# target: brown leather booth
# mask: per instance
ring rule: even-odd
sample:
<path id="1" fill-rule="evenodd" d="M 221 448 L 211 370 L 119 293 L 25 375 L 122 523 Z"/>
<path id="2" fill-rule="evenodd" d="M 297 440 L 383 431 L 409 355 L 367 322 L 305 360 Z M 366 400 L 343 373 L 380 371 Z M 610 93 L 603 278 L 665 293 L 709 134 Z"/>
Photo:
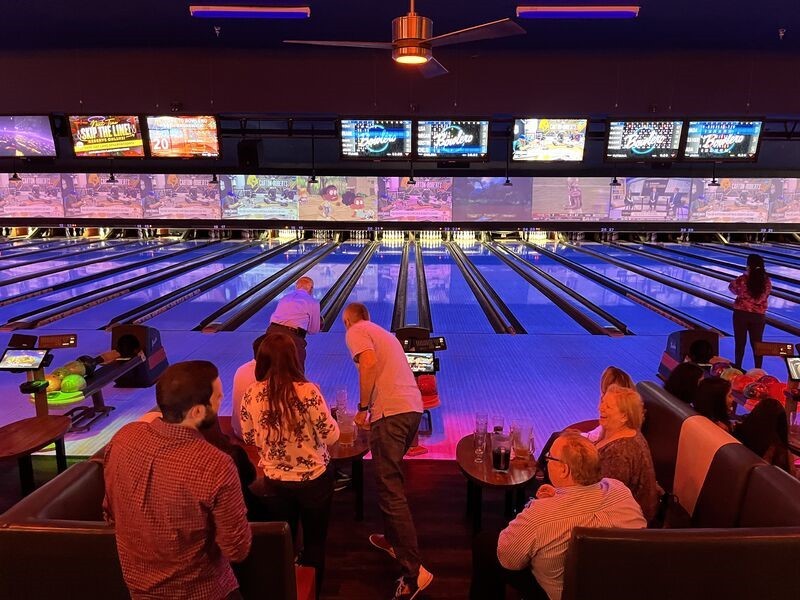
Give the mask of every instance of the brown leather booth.
<path id="1" fill-rule="evenodd" d="M 91 460 L 75 465 L 37 490 L 0 516 L 0 598 L 37 599 L 52 597 L 75 600 L 95 597 L 107 600 L 130 598 L 123 580 L 116 548 L 113 528 L 106 525 L 102 518 L 102 501 L 104 493 L 102 462 Z M 314 569 L 295 567 L 290 530 L 285 522 L 251 523 L 253 543 L 247 559 L 234 567 L 244 599 L 259 598 L 281 600 L 311 600 L 314 596 Z"/>

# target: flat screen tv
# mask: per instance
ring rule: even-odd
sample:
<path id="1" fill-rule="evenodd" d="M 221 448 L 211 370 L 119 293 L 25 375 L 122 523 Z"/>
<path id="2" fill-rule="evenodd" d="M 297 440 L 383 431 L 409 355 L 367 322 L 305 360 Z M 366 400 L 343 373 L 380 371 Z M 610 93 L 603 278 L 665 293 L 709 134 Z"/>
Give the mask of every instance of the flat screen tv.
<path id="1" fill-rule="evenodd" d="M 49 116 L 45 115 L 33 116 L 18 115 L 20 116 L 0 116 L 0 157 L 56 157 L 56 152 L 55 142 Z"/>
<path id="2" fill-rule="evenodd" d="M 113 116 L 93 115 L 86 116 L 70 116 L 69 121 L 73 144 L 73 149 L 76 157 L 110 158 L 131 157 L 144 157 L 144 149 L 139 117 L 134 115 L 117 115 Z"/>
<path id="3" fill-rule="evenodd" d="M 579 162 L 583 159 L 588 119 L 515 118 L 512 142 L 513 146 L 512 161 L 538 161 L 545 162 L 560 161 Z"/>
<path id="4" fill-rule="evenodd" d="M 678 156 L 683 126 L 683 120 L 613 120 L 608 123 L 607 131 L 606 160 L 639 162 L 648 161 L 666 161 L 675 160 Z"/>
<path id="5" fill-rule="evenodd" d="M 446 160 L 469 159 L 485 159 L 488 151 L 488 136 L 489 122 L 485 120 L 424 120 L 417 123 L 417 154 L 419 158 L 430 158 Z"/>
<path id="6" fill-rule="evenodd" d="M 691 120 L 688 125 L 686 142 L 684 148 L 684 158 L 692 160 L 721 161 L 752 161 L 756 160 L 759 147 L 760 136 L 763 124 L 762 120 Z"/>
<path id="7" fill-rule="evenodd" d="M 341 153 L 343 158 L 370 159 L 405 159 L 411 155 L 412 147 L 412 120 L 374 119 L 343 119 L 341 123 Z"/>
<path id="8" fill-rule="evenodd" d="M 218 158 L 220 154 L 217 119 L 213 116 L 147 116 L 147 127 L 150 155 L 155 158 Z"/>

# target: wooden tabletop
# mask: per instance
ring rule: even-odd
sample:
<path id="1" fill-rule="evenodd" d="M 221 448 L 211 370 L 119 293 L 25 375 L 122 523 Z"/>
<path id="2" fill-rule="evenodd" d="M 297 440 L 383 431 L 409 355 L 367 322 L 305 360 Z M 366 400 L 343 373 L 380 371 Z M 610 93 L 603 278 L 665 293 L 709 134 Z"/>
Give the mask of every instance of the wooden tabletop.
<path id="1" fill-rule="evenodd" d="M 353 444 L 345 446 L 340 445 L 338 442 L 329 447 L 330 456 L 332 460 L 348 460 L 363 457 L 369 450 L 368 431 L 357 427 L 357 435 Z"/>
<path id="2" fill-rule="evenodd" d="M 537 468 L 535 460 L 531 459 L 523 460 L 513 459 L 507 472 L 497 471 L 492 468 L 491 442 L 488 438 L 483 463 L 474 463 L 474 437 L 472 433 L 461 439 L 458 443 L 456 452 L 457 464 L 466 477 L 475 483 L 484 487 L 511 488 L 524 485 L 534 478 Z"/>
<path id="3" fill-rule="evenodd" d="M 16 458 L 30 454 L 50 444 L 56 440 L 63 437 L 72 424 L 71 418 L 64 416 L 38 416 L 15 422 L 0 428 L 0 459 L 7 458 Z"/>

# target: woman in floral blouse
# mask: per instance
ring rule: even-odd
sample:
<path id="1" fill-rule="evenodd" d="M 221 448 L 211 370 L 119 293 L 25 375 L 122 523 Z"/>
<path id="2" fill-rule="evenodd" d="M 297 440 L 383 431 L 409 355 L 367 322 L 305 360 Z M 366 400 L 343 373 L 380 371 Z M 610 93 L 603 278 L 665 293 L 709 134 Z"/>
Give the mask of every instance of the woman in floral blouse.
<path id="1" fill-rule="evenodd" d="M 760 255 L 752 254 L 747 257 L 747 269 L 745 273 L 731 282 L 728 289 L 737 296 L 734 302 L 733 321 L 733 326 L 735 341 L 735 362 L 737 367 L 741 368 L 748 334 L 750 338 L 750 343 L 754 356 L 754 364 L 757 369 L 762 367 L 762 357 L 755 354 L 756 344 L 762 341 L 763 334 L 765 327 L 765 314 L 767 310 L 769 296 L 772 288 L 770 279 L 766 273 L 763 259 Z"/>
<path id="2" fill-rule="evenodd" d="M 244 443 L 257 446 L 260 458 L 259 465 L 268 481 L 270 494 L 264 500 L 268 512 L 274 519 L 290 522 L 295 540 L 298 519 L 303 524 L 303 551 L 298 563 L 316 568 L 317 590 L 321 589 L 325 558 L 325 545 L 334 486 L 334 471 L 327 448 L 338 440 L 339 429 L 317 385 L 306 381 L 301 371 L 294 342 L 287 334 L 273 333 L 266 337 L 259 348 L 255 368 L 256 382 L 249 387 L 242 400 L 240 416 Z"/>

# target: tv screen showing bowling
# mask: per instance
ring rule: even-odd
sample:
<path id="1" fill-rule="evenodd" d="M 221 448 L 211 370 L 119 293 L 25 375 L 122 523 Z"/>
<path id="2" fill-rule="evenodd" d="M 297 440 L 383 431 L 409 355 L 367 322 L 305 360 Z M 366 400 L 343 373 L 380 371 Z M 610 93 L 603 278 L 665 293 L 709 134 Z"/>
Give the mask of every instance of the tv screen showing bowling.
<path id="1" fill-rule="evenodd" d="M 28 116 L 21 115 L 17 116 L 0 116 L 0 157 L 57 157 L 56 148 L 50 119 L 48 115 Z"/>
<path id="2" fill-rule="evenodd" d="M 373 159 L 403 159 L 411 156 L 412 146 L 412 120 L 387 120 L 349 119 L 340 121 L 341 131 L 341 155 L 346 158 Z"/>
<path id="3" fill-rule="evenodd" d="M 196 116 L 147 116 L 147 127 L 150 155 L 155 158 L 217 158 L 220 154 L 217 122 L 216 117 L 208 115 Z"/>
<path id="4" fill-rule="evenodd" d="M 512 161 L 543 162 L 553 162 L 558 161 L 579 162 L 583 160 L 588 119 L 581 119 L 520 118 L 514 120 L 512 146 Z"/>
<path id="5" fill-rule="evenodd" d="M 686 143 L 684 149 L 684 158 L 689 160 L 724 161 L 752 161 L 756 159 L 759 147 L 760 136 L 763 123 L 759 120 L 693 120 L 688 123 Z"/>
<path id="6" fill-rule="evenodd" d="M 144 157 L 144 148 L 139 117 L 134 115 L 112 116 L 90 115 L 92 116 L 70 116 L 69 121 L 75 157 L 108 158 Z"/>
<path id="7" fill-rule="evenodd" d="M 469 159 L 469 158 L 482 159 L 486 158 L 488 151 L 488 138 L 489 122 L 485 120 L 423 120 L 417 122 L 417 157 L 422 158 L 432 158 L 446 160 Z"/>
<path id="8" fill-rule="evenodd" d="M 676 159 L 679 151 L 683 127 L 683 120 L 626 120 L 624 121 L 609 121 L 607 129 L 607 140 L 605 156 L 607 160 L 639 162 L 646 161 L 667 161 Z"/>

